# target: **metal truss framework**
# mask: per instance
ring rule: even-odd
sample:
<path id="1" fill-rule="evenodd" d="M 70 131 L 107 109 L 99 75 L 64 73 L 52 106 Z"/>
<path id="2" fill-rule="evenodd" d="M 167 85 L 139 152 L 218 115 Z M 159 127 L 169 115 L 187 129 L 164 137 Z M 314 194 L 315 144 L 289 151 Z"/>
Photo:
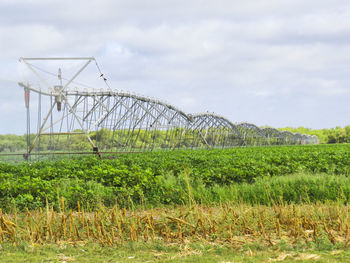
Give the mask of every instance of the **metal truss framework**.
<path id="1" fill-rule="evenodd" d="M 47 92 L 33 88 L 29 84 L 19 83 L 24 89 L 29 101 L 30 91 L 38 94 L 40 104 L 42 95 L 49 98 L 50 102 L 49 110 L 42 120 L 40 111 L 38 115 L 38 130 L 35 137 L 28 146 L 26 157 L 36 151 L 72 151 L 93 149 L 94 153 L 122 151 L 144 151 L 158 149 L 193 148 L 205 147 L 212 148 L 221 148 L 254 145 L 318 144 L 318 137 L 282 131 L 272 128 L 261 128 L 249 123 L 234 123 L 223 117 L 212 113 L 192 114 L 187 114 L 174 106 L 155 99 L 124 92 L 108 90 L 91 91 L 68 88 L 76 78 L 94 58 L 68 58 L 69 59 L 82 60 L 87 62 L 76 72 L 76 74 L 63 85 L 59 70 L 58 77 L 61 85 L 50 86 L 27 61 L 32 60 L 44 60 L 37 58 L 22 58 L 19 60 L 25 63 L 49 90 Z M 49 137 L 49 149 L 40 149 L 40 141 L 43 136 Z M 62 60 L 67 58 L 54 58 L 54 60 Z M 26 99 L 26 107 L 29 108 L 29 103 Z M 41 110 L 41 104 L 37 108 Z"/>

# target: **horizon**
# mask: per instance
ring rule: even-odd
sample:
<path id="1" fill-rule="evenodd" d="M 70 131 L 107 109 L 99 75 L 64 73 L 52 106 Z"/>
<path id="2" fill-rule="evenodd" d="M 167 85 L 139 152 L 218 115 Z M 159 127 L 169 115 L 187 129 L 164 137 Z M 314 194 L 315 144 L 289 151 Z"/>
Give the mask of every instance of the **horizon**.
<path id="1" fill-rule="evenodd" d="M 279 130 L 280 129 L 304 129 L 312 131 L 329 130 L 333 130 L 338 128 L 343 129 L 349 126 L 350 126 L 350 123 L 349 125 L 341 126 L 339 126 L 328 128 L 314 129 L 306 127 L 301 126 L 297 127 L 290 127 L 288 126 L 284 127 L 280 127 L 262 126 L 257 126 L 262 129 L 263 128 L 274 128 Z M 11 135 L 20 136 L 24 136 L 28 135 L 26 133 L 22 134 L 10 133 L 2 134 L 1 132 L 0 136 Z M 38 133 L 34 132 L 31 132 L 30 135 L 35 135 Z M 93 132 L 95 131 L 90 131 Z"/>

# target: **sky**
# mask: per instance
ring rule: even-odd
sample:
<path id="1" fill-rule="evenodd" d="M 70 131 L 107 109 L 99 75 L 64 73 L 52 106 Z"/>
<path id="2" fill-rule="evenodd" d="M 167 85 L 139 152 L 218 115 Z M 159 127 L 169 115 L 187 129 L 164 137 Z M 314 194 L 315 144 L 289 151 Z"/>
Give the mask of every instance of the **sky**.
<path id="1" fill-rule="evenodd" d="M 0 134 L 24 134 L 26 125 L 23 90 L 16 83 L 28 78 L 18 58 L 23 57 L 42 57 L 91 56 L 95 57 L 111 88 L 158 98 L 172 104 L 188 113 L 211 112 L 224 116 L 234 122 L 249 122 L 261 126 L 283 127 L 290 126 L 295 127 L 302 126 L 317 129 L 349 125 L 350 77 L 350 1 L 346 0 L 189 0 L 88 0 L 61 1 L 51 0 L 0 0 Z M 78 80 L 91 86 L 100 75 L 96 72 Z"/>

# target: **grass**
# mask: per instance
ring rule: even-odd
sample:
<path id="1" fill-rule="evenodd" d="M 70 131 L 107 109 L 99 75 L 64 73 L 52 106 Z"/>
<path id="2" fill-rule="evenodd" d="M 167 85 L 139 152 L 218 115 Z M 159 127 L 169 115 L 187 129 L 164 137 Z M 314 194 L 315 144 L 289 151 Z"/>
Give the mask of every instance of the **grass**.
<path id="1" fill-rule="evenodd" d="M 259 204 L 266 205 L 270 205 L 287 203 L 304 204 L 302 203 L 333 202 L 348 203 L 350 198 L 350 177 L 340 175 L 312 174 L 299 173 L 280 177 L 265 177 L 257 178 L 254 183 L 236 183 L 229 185 L 216 185 L 211 188 L 207 188 L 203 185 L 198 183 L 191 186 L 191 194 L 193 199 L 198 203 L 206 204 L 215 203 L 224 203 L 228 202 L 235 203 L 242 203 L 254 205 Z"/>
<path id="2" fill-rule="evenodd" d="M 282 176 L 266 176 L 258 178 L 252 183 L 234 183 L 227 185 L 216 184 L 210 187 L 206 186 L 201 179 L 191 177 L 190 171 L 186 169 L 177 176 L 171 174 L 165 175 L 161 182 L 161 189 L 149 188 L 148 192 L 137 187 L 127 190 L 123 188 L 117 189 L 92 180 L 85 181 L 77 178 L 69 178 L 53 181 L 42 181 L 28 177 L 19 177 L 15 180 L 7 180 L 0 187 L 3 195 L 0 199 L 0 207 L 5 211 L 10 211 L 44 208 L 47 202 L 57 210 L 60 210 L 60 199 L 65 198 L 66 207 L 76 209 L 78 201 L 86 211 L 92 211 L 102 205 L 109 207 L 117 206 L 129 208 L 162 207 L 168 205 L 190 205 L 195 204 L 208 205 L 223 204 L 221 203 L 260 205 L 317 203 L 335 202 L 345 204 L 350 202 L 350 177 L 342 175 L 314 174 L 300 173 Z M 41 198 L 35 197 L 36 193 L 41 194 Z M 48 196 L 47 201 L 44 196 Z"/>
<path id="3" fill-rule="evenodd" d="M 287 148 L 297 152 L 287 158 L 277 148 L 261 149 L 258 155 L 255 149 L 238 149 L 235 153 L 242 151 L 240 156 L 230 155 L 234 152 L 224 152 L 235 158 L 235 162 L 222 162 L 228 166 L 218 164 L 221 158 L 216 151 L 199 152 L 195 155 L 182 153 L 172 157 L 173 161 L 157 160 L 169 156 L 157 153 L 145 160 L 140 157 L 123 157 L 119 160 L 105 161 L 86 159 L 81 163 L 67 162 L 50 163 L 16 166 L 2 164 L 2 175 L 0 208 L 0 262 L 242 262 L 304 262 L 317 260 L 317 262 L 350 262 L 350 218 L 349 214 L 350 184 L 348 159 L 342 157 L 348 148 L 342 146 L 336 154 L 327 153 L 323 147 Z M 224 183 L 231 173 L 243 171 L 252 179 Z M 251 156 L 235 170 L 230 170 L 247 152 Z M 311 151 L 293 165 L 290 160 L 300 158 L 299 153 L 305 151 Z M 182 159 L 191 164 L 179 167 Z M 322 155 L 317 164 L 311 160 Z M 166 163 L 162 169 L 152 162 L 160 164 Z M 267 157 L 277 150 L 279 155 Z M 254 165 L 255 159 L 259 159 L 258 166 Z M 326 147 L 333 151 L 337 147 Z"/>
<path id="4" fill-rule="evenodd" d="M 35 246 L 24 243 L 17 246 L 10 244 L 2 244 L 0 248 L 0 261 L 8 263 L 27 262 L 58 262 L 85 262 L 89 263 L 102 262 L 167 262 L 171 263 L 194 262 L 267 262 L 344 262 L 350 262 L 350 249 L 342 247 L 328 247 L 320 248 L 313 244 L 303 245 L 299 244 L 289 245 L 282 241 L 274 246 L 266 246 L 256 243 L 237 248 L 226 245 L 200 242 L 180 245 L 166 244 L 159 242 L 150 243 L 130 242 L 122 246 L 114 247 L 107 247 L 91 243 L 82 245 L 80 244 L 73 245 L 69 244 L 53 245 Z"/>
<path id="5" fill-rule="evenodd" d="M 189 204 L 184 206 L 128 210 L 116 207 L 112 208 L 101 207 L 93 212 L 80 211 L 79 204 L 77 210 L 66 210 L 63 198 L 60 211 L 56 211 L 49 207 L 40 210 L 10 213 L 0 213 L 0 262 L 173 262 L 304 262 L 317 260 L 317 262 L 350 262 L 350 219 L 349 215 L 350 207 L 339 202 L 292 204 L 255 205 L 226 203 L 214 206 L 198 205 L 193 198 L 194 192 L 188 190 Z"/>

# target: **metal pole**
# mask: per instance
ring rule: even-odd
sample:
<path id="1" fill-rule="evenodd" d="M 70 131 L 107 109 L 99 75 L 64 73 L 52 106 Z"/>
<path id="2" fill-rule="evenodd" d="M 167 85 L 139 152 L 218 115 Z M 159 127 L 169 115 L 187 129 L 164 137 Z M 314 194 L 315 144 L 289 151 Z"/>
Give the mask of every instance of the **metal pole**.
<path id="1" fill-rule="evenodd" d="M 53 109 L 56 104 L 56 102 L 54 102 L 51 107 L 42 124 L 38 133 L 34 139 L 33 142 L 29 148 L 29 149 L 25 155 L 24 156 L 25 159 L 29 159 L 28 158 L 31 152 L 34 148 L 39 137 L 40 137 L 40 133 L 41 133 L 44 126 L 51 115 Z"/>

